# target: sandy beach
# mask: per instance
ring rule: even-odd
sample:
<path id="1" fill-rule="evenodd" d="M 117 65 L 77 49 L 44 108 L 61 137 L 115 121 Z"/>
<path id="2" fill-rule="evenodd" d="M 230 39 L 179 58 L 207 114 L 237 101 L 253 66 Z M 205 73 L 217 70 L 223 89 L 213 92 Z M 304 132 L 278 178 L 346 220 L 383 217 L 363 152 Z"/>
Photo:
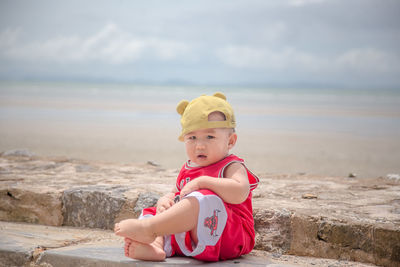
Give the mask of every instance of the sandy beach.
<path id="1" fill-rule="evenodd" d="M 179 117 L 175 112 L 175 104 L 184 98 L 190 99 L 197 96 L 201 88 L 190 89 L 170 87 L 160 88 L 145 87 L 139 90 L 135 87 L 121 88 L 111 85 L 22 84 L 12 84 L 2 83 L 0 93 L 0 151 L 21 148 L 25 148 L 39 155 L 48 156 L 63 156 L 88 160 L 97 160 L 113 162 L 130 162 L 141 163 L 151 161 L 166 168 L 179 168 L 186 159 L 183 144 L 176 139 L 180 130 Z M 317 96 L 313 103 L 309 98 L 313 93 L 297 96 L 281 94 L 274 92 L 264 96 L 262 90 L 241 93 L 241 91 L 226 92 L 237 113 L 239 141 L 232 152 L 244 158 L 251 169 L 257 173 L 302 173 L 332 176 L 348 176 L 350 172 L 360 177 L 384 177 L 388 174 L 400 172 L 400 149 L 399 132 L 400 109 L 397 102 L 400 98 L 391 98 L 390 103 L 383 102 L 373 106 L 376 96 L 359 103 L 355 102 L 356 96 L 348 100 L 348 96 L 336 99 L 331 95 Z M 208 88 L 204 93 L 212 93 L 219 88 Z"/>
<path id="2" fill-rule="evenodd" d="M 321 135 L 309 133 L 298 134 L 284 133 L 240 133 L 240 139 L 236 147 L 232 152 L 245 158 L 249 167 L 257 173 L 305 173 L 323 175 L 346 176 L 350 173 L 355 173 L 361 177 L 374 177 L 385 176 L 390 173 L 400 172 L 397 165 L 400 158 L 400 145 L 393 149 L 393 142 L 384 139 L 380 140 L 374 139 L 345 137 L 338 135 Z M 5 151 L 17 148 L 27 148 L 38 155 L 63 156 L 80 159 L 116 162 L 133 162 L 140 163 L 151 161 L 166 168 L 179 168 L 186 159 L 183 144 L 176 140 L 177 132 L 171 129 L 163 130 L 162 134 L 156 129 L 152 130 L 153 134 L 149 137 L 148 132 L 149 126 L 145 130 L 122 125 L 109 128 L 101 125 L 75 124 L 66 128 L 66 124 L 49 126 L 45 123 L 36 123 L 32 126 L 27 123 L 23 125 L 10 123 L 1 132 L 1 150 Z M 389 154 L 385 151 L 395 151 Z"/>

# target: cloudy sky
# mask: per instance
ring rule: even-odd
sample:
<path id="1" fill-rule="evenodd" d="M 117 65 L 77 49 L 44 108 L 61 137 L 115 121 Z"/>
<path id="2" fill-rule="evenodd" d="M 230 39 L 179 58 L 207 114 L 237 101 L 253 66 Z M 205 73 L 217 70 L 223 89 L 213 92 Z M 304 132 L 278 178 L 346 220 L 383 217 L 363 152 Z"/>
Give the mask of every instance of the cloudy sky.
<path id="1" fill-rule="evenodd" d="M 195 1 L 173 0 L 148 0 L 144 1 L 126 0 L 113 1 L 91 0 L 86 1 L 74 0 L 65 1 L 39 0 L 0 0 L 0 79 L 26 79 L 128 82 L 153 83 L 175 83 L 245 85 L 288 87 L 347 87 L 400 88 L 400 1 L 396 0 L 259 0 L 203 0 Z"/>

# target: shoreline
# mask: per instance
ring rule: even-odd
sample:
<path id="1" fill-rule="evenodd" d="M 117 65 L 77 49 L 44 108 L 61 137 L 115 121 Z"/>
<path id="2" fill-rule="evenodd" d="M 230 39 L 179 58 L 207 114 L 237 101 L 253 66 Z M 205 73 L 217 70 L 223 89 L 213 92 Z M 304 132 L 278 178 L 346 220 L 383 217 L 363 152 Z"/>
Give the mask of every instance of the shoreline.
<path id="1" fill-rule="evenodd" d="M 232 152 L 246 160 L 247 166 L 255 173 L 302 173 L 346 177 L 351 173 L 363 178 L 375 178 L 400 173 L 400 108 L 400 93 L 394 92 L 362 94 L 355 92 L 328 90 L 295 90 L 222 88 L 235 110 L 238 123 L 238 142 Z M 180 168 L 186 160 L 184 147 L 177 139 L 179 132 L 179 117 L 175 111 L 176 102 L 203 93 L 209 94 L 219 89 L 209 89 L 165 86 L 152 87 L 85 84 L 51 83 L 46 84 L 24 83 L 6 84 L 0 82 L 0 151 L 26 148 L 40 155 L 64 156 L 87 160 L 101 160 L 114 162 L 137 163 L 152 161 L 166 168 Z"/>

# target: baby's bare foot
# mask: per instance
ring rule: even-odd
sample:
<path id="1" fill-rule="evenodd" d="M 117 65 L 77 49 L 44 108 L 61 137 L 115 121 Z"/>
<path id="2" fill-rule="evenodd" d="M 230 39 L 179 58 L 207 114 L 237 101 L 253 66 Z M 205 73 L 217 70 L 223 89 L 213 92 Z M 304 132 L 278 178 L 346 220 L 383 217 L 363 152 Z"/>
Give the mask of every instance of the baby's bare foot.
<path id="1" fill-rule="evenodd" d="M 133 240 L 129 238 L 125 238 L 124 241 L 125 241 L 124 248 L 124 253 L 126 257 L 129 257 L 129 248 L 130 246 L 133 241 Z"/>
<path id="2" fill-rule="evenodd" d="M 151 232 L 150 227 L 146 224 L 146 220 L 128 219 L 115 224 L 114 230 L 115 234 L 124 237 L 132 239 L 133 241 L 137 241 L 141 243 L 149 244 L 153 242 L 155 240 L 156 236 L 155 234 Z"/>
<path id="3" fill-rule="evenodd" d="M 141 260 L 156 261 L 162 261 L 165 259 L 166 255 L 162 247 L 156 242 L 154 242 L 150 244 L 145 244 L 134 241 L 126 237 L 125 242 L 125 256 L 129 257 L 133 259 Z"/>

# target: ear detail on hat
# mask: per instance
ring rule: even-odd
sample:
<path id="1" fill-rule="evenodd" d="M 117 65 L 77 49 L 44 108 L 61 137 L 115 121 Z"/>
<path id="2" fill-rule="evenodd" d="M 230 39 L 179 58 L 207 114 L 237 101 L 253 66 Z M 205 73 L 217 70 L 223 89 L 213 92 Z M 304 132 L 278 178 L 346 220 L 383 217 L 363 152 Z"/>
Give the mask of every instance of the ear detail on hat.
<path id="1" fill-rule="evenodd" d="M 189 101 L 185 100 L 181 100 L 178 104 L 176 108 L 176 109 L 178 113 L 178 114 L 183 115 L 184 112 L 189 103 Z"/>
<path id="2" fill-rule="evenodd" d="M 220 92 L 216 92 L 213 96 L 220 98 L 224 100 L 226 100 L 226 96 L 222 93 Z"/>

